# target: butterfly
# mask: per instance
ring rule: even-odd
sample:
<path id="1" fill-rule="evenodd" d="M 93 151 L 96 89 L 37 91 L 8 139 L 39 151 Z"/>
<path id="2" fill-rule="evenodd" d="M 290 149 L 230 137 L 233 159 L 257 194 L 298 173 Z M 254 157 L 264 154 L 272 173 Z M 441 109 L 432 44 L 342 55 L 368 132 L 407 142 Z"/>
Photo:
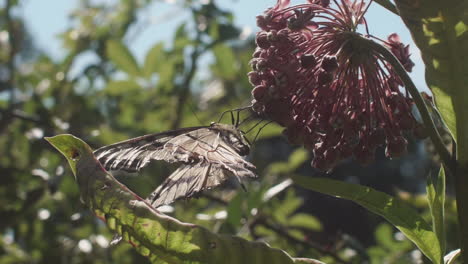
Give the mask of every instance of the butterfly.
<path id="1" fill-rule="evenodd" d="M 135 173 L 155 160 L 161 160 L 172 163 L 182 163 L 179 167 L 168 177 L 162 183 L 146 200 L 156 208 L 162 205 L 169 204 L 178 199 L 191 197 L 205 190 L 220 185 L 229 178 L 236 177 L 241 186 L 244 179 L 257 177 L 253 171 L 255 166 L 241 157 L 249 154 L 250 145 L 243 133 L 234 125 L 218 123 L 213 123 L 209 126 L 204 126 L 184 128 L 134 138 L 97 149 L 94 153 L 106 170 L 122 170 Z"/>

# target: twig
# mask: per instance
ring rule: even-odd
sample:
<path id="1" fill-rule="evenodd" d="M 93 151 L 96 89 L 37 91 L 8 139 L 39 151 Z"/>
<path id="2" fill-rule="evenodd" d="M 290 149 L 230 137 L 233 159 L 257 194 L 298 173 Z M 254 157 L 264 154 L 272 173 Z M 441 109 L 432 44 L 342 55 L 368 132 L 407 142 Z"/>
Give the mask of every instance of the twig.
<path id="1" fill-rule="evenodd" d="M 224 206 L 227 206 L 229 203 L 230 202 L 226 201 L 219 197 L 213 195 L 209 193 L 202 193 L 202 197 L 206 198 L 210 200 L 218 203 Z"/>
<path id="2" fill-rule="evenodd" d="M 192 81 L 197 69 L 197 62 L 199 57 L 205 52 L 211 48 L 219 42 L 216 40 L 206 45 L 201 48 L 200 46 L 202 34 L 197 28 L 197 34 L 195 40 L 194 50 L 191 55 L 190 67 L 187 72 L 180 87 L 182 90 L 177 100 L 175 112 L 175 116 L 173 120 L 171 125 L 171 129 L 175 129 L 179 128 L 183 115 L 183 109 L 190 94 L 190 84 Z"/>
<path id="3" fill-rule="evenodd" d="M 14 27 L 10 12 L 11 12 L 12 0 L 7 0 L 5 10 L 5 21 L 8 33 L 8 41 L 9 45 L 8 60 L 6 65 L 9 73 L 9 78 L 5 82 L 5 90 L 9 90 L 10 97 L 8 102 L 8 106 L 2 114 L 0 121 L 0 135 L 4 131 L 13 120 L 14 119 L 11 114 L 16 107 L 15 100 L 16 102 L 15 81 L 15 64 L 14 60 L 15 54 L 15 46 L 14 42 L 15 38 L 14 33 Z"/>
<path id="4" fill-rule="evenodd" d="M 315 243 L 310 241 L 302 240 L 298 239 L 291 235 L 286 231 L 284 227 L 279 226 L 271 224 L 263 217 L 257 217 L 250 225 L 252 231 L 256 225 L 261 225 L 271 230 L 285 238 L 291 242 L 295 244 L 299 244 L 308 248 L 312 248 L 318 251 L 322 254 L 327 255 L 331 257 L 339 263 L 349 263 L 340 257 L 334 252 L 325 249 L 321 246 Z"/>
<path id="5" fill-rule="evenodd" d="M 15 55 L 15 34 L 14 25 L 10 14 L 12 5 L 12 0 L 7 0 L 5 11 L 5 21 L 8 32 L 9 49 L 7 66 L 9 73 L 9 78 L 6 83 L 7 90 L 9 88 L 10 95 L 9 106 L 12 106 L 14 103 L 16 98 L 15 87 L 15 63 L 14 59 Z"/>
<path id="6" fill-rule="evenodd" d="M 189 69 L 181 85 L 182 90 L 179 96 L 176 104 L 175 117 L 171 125 L 171 129 L 175 129 L 179 127 L 182 120 L 183 114 L 183 108 L 190 94 L 190 84 L 195 74 L 197 67 L 197 62 L 198 58 L 201 54 L 196 45 L 191 55 L 191 64 Z"/>

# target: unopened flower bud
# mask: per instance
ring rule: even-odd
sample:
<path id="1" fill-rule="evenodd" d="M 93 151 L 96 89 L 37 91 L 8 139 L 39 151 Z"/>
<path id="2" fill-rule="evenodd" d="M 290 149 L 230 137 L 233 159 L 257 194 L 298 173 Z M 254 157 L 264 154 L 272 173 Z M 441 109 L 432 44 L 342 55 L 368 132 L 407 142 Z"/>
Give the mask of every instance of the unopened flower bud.
<path id="1" fill-rule="evenodd" d="M 306 68 L 310 68 L 315 67 L 317 63 L 314 55 L 312 54 L 303 54 L 300 59 L 301 65 L 301 67 Z"/>
<path id="2" fill-rule="evenodd" d="M 407 145 L 407 140 L 401 136 L 395 136 L 397 137 L 392 137 L 387 139 L 386 156 L 392 158 L 397 158 L 406 153 Z"/>
<path id="3" fill-rule="evenodd" d="M 336 57 L 334 56 L 325 56 L 322 61 L 321 66 L 326 72 L 330 72 L 331 73 L 335 71 L 338 67 L 338 62 Z"/>

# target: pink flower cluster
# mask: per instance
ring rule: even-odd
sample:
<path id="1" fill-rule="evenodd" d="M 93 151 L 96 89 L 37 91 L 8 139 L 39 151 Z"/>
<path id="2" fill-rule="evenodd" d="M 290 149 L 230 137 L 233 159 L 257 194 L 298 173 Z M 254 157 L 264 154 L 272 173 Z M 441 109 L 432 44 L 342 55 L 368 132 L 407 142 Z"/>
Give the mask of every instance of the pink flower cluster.
<path id="1" fill-rule="evenodd" d="M 407 140 L 402 136 L 402 131 L 415 129 L 417 124 L 412 114 L 413 100 L 405 93 L 401 92 L 402 82 L 387 61 L 376 51 L 360 45 L 355 36 L 365 37 L 356 32 L 358 25 L 367 26 L 363 17 L 367 7 L 362 0 L 335 0 L 331 3 L 327 0 L 309 0 L 304 4 L 289 6 L 289 0 L 278 0 L 276 5 L 257 18 L 257 23 L 261 30 L 256 37 L 256 47 L 251 64 L 253 71 L 248 74 L 250 82 L 255 87 L 252 92 L 255 111 L 266 116 L 286 128 L 284 132 L 290 142 L 300 144 L 313 151 L 314 155 L 312 166 L 321 170 L 330 170 L 340 160 L 353 156 L 362 164 L 367 164 L 373 161 L 376 148 L 386 144 L 386 155 L 390 157 L 398 157 L 406 151 Z M 392 34 L 383 44 L 398 58 L 407 71 L 411 71 L 414 64 L 409 57 L 409 47 L 402 44 L 397 34 Z"/>

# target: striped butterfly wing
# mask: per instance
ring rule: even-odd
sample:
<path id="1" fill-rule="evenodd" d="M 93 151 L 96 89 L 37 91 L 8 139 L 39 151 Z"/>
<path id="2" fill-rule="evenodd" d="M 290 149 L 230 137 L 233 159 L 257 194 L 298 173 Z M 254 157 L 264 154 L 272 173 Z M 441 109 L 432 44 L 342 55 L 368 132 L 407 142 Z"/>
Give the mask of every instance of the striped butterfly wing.
<path id="1" fill-rule="evenodd" d="M 241 131 L 231 125 L 213 123 L 211 126 L 187 128 L 139 137 L 97 149 L 94 154 L 107 170 L 123 170 L 131 172 L 136 172 L 153 160 L 162 160 L 173 163 L 178 162 L 183 164 L 165 180 L 150 196 L 151 203 L 156 207 L 164 204 L 168 204 L 179 198 L 192 196 L 204 190 L 219 185 L 230 177 L 235 176 L 241 184 L 245 178 L 255 178 L 254 165 L 244 160 L 241 156 L 249 154 L 249 145 Z"/>
<path id="2" fill-rule="evenodd" d="M 211 164 L 222 169 L 232 172 L 240 181 L 245 177 L 253 178 L 257 177 L 252 170 L 256 168 L 254 165 L 244 160 L 242 156 L 247 155 L 249 151 L 249 145 L 245 138 L 239 130 L 233 126 L 222 124 L 214 124 L 204 129 L 199 129 L 189 133 L 183 134 L 167 142 L 165 146 L 178 161 L 189 163 Z"/>
<path id="3" fill-rule="evenodd" d="M 131 172 L 135 172 L 148 165 L 151 160 L 163 160 L 171 163 L 178 162 L 190 164 L 203 163 L 215 164 L 219 167 L 232 172 L 239 180 L 246 177 L 256 178 L 256 176 L 252 171 L 256 167 L 241 157 L 248 154 L 249 149 L 249 145 L 240 131 L 232 125 L 214 123 L 206 127 L 199 127 L 187 128 L 139 137 L 114 144 L 97 149 L 94 153 L 106 170 L 123 170 Z"/>
<path id="4" fill-rule="evenodd" d="M 147 165 L 149 161 L 153 159 L 158 160 L 165 160 L 169 162 L 176 162 L 177 158 L 170 155 L 169 150 L 164 146 L 167 142 L 176 137 L 186 133 L 190 133 L 198 129 L 202 129 L 207 127 L 194 127 L 190 128 L 186 128 L 147 135 L 127 140 L 110 145 L 102 147 L 94 151 L 94 154 L 106 170 L 122 170 L 130 172 L 136 172 Z"/>
<path id="5" fill-rule="evenodd" d="M 147 200 L 152 206 L 156 208 L 163 205 L 170 204 L 176 200 L 182 198 L 190 198 L 204 190 L 213 188 L 221 184 L 230 177 L 233 177 L 232 172 L 221 168 L 216 165 L 205 163 L 199 163 L 195 164 L 183 164 L 175 171 L 160 185 L 150 195 Z"/>

